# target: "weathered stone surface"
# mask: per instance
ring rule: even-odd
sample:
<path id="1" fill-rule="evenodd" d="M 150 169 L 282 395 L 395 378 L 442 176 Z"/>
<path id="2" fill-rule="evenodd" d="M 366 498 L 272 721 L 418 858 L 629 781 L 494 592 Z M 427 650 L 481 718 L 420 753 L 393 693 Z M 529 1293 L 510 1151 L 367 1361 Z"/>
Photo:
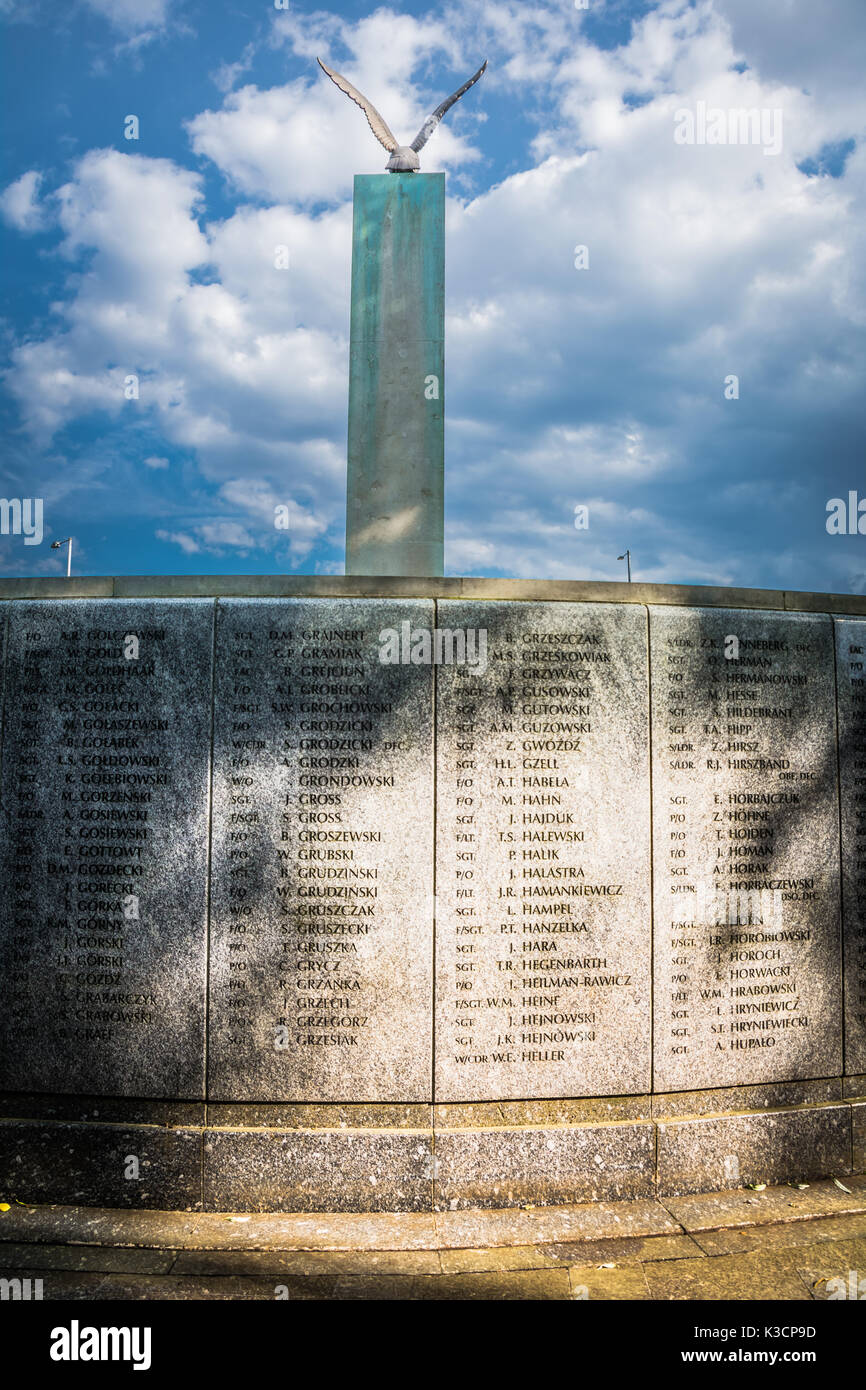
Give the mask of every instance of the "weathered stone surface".
<path id="1" fill-rule="evenodd" d="M 285 1103 L 208 1103 L 206 1125 L 219 1128 L 339 1129 L 413 1129 L 430 1128 L 432 1124 L 432 1106 L 428 1104 L 369 1104 L 332 1103 L 319 1105 Z"/>
<path id="2" fill-rule="evenodd" d="M 650 1197 L 654 1190 L 654 1130 L 650 1123 L 621 1122 L 605 1125 L 549 1129 L 454 1130 L 437 1132 L 434 1198 L 434 1210 L 445 1211 L 470 1208 L 611 1201 Z"/>
<path id="3" fill-rule="evenodd" d="M 201 1204 L 201 1132 L 143 1126 L 84 1125 L 7 1120 L 0 1122 L 0 1190 L 20 1202 L 59 1203 L 89 1206 L 104 1204 L 119 1207 L 160 1208 L 171 1210 L 197 1210 Z"/>
<path id="4" fill-rule="evenodd" d="M 647 604 L 730 609 L 766 609 L 866 617 L 866 596 L 695 585 L 676 585 L 580 580 L 555 580 L 472 576 L 427 578 L 418 576 L 312 575 L 289 574 L 271 575 L 156 575 L 72 578 L 48 577 L 0 578 L 0 600 L 88 597 L 125 598 L 156 597 L 271 597 L 480 599 L 522 601 L 608 602 L 642 606 Z"/>
<path id="5" fill-rule="evenodd" d="M 866 1239 L 858 1239 L 822 1242 L 796 1252 L 799 1275 L 815 1300 L 860 1301 L 866 1299 L 866 1279 L 863 1272 L 866 1267 Z"/>
<path id="6" fill-rule="evenodd" d="M 140 1301 L 272 1301 L 277 1297 L 307 1301 L 333 1301 L 337 1281 L 333 1278 L 300 1279 L 286 1276 L 280 1281 L 285 1292 L 277 1293 L 275 1280 L 256 1280 L 251 1278 L 207 1277 L 108 1273 L 26 1270 L 14 1270 L 16 1276 L 42 1278 L 42 1298 L 45 1302 L 102 1301 L 114 1303 Z M 85 1310 L 79 1316 L 97 1320 Z"/>
<path id="7" fill-rule="evenodd" d="M 359 1250 L 372 1251 L 434 1249 L 437 1244 L 434 1218 L 431 1214 L 337 1213 L 318 1215 L 275 1213 L 248 1215 L 246 1220 L 230 1221 L 222 1214 L 205 1211 L 194 1216 L 174 1211 L 123 1210 L 61 1205 L 49 1206 L 15 1206 L 0 1214 L 0 1236 L 7 1241 L 55 1244 L 59 1242 L 142 1247 L 154 1246 L 194 1250 Z"/>
<path id="8" fill-rule="evenodd" d="M 567 1271 L 559 1269 L 532 1269 L 519 1271 L 504 1271 L 433 1276 L 416 1276 L 408 1286 L 405 1280 L 402 1286 L 395 1279 L 391 1290 L 378 1292 L 375 1282 L 347 1278 L 339 1281 L 335 1293 L 336 1298 L 354 1298 L 384 1297 L 445 1301 L 568 1301 L 572 1296 Z"/>
<path id="9" fill-rule="evenodd" d="M 746 1228 L 727 1228 L 703 1233 L 694 1238 L 701 1249 L 708 1255 L 742 1253 L 752 1250 L 766 1249 L 770 1246 L 788 1248 L 810 1245 L 851 1237 L 866 1237 L 866 1215 L 850 1215 L 789 1221 L 774 1225 L 763 1224 Z"/>
<path id="10" fill-rule="evenodd" d="M 6 637 L 10 605 L 4 602 L 0 607 L 0 768 L 2 768 L 2 734 L 5 702 L 4 698 L 5 692 L 5 658 L 7 641 Z"/>
<path id="11" fill-rule="evenodd" d="M 45 577 L 29 576 L 18 578 L 0 578 L 0 600 L 29 599 L 58 599 L 67 602 L 74 599 L 95 598 L 112 598 L 116 592 L 115 581 L 110 577 L 75 577 L 69 578 L 58 576 Z M 153 597 L 159 581 L 156 581 L 149 592 L 141 596 Z"/>
<path id="12" fill-rule="evenodd" d="M 844 1175 L 850 1172 L 851 1134 L 851 1113 L 849 1105 L 839 1104 L 810 1109 L 674 1120 L 658 1124 L 658 1194 L 675 1196 L 702 1191 L 744 1187 L 758 1183 L 803 1181 L 827 1175 Z"/>
<path id="13" fill-rule="evenodd" d="M 65 1121 L 99 1124 L 141 1125 L 146 1124 L 184 1128 L 201 1127 L 209 1110 L 204 1101 L 191 1102 L 152 1100 L 124 1097 L 81 1096 L 15 1092 L 0 1094 L 0 1116 L 11 1119 Z"/>
<path id="14" fill-rule="evenodd" d="M 128 1249 L 123 1247 L 3 1244 L 0 1247 L 0 1268 L 7 1270 L 29 1269 L 34 1271 L 57 1270 L 107 1273 L 114 1272 L 166 1274 L 175 1260 L 175 1252 L 141 1249 Z"/>
<path id="15" fill-rule="evenodd" d="M 680 1116 L 693 1116 L 744 1111 L 778 1110 L 803 1105 L 817 1105 L 842 1099 L 841 1078 L 831 1079 L 765 1083 L 696 1091 L 684 1091 L 652 1095 L 651 1116 L 657 1119 Z"/>
<path id="16" fill-rule="evenodd" d="M 845 1178 L 843 1188 L 831 1179 L 813 1181 L 803 1187 L 771 1186 L 759 1191 L 745 1189 L 717 1192 L 706 1192 L 665 1199 L 665 1207 L 683 1228 L 691 1233 L 737 1227 L 750 1227 L 787 1222 L 798 1222 L 820 1217 L 863 1213 L 866 1209 L 866 1186 L 858 1186 L 864 1179 Z"/>
<path id="17" fill-rule="evenodd" d="M 14 602 L 9 618 L 0 836 L 0 939 L 5 967 L 5 997 L 0 1019 L 0 1052 L 5 1086 L 11 1090 L 185 1098 L 203 1095 L 204 1052 L 207 811 L 213 605 L 203 601 L 72 601 Z"/>
<path id="18" fill-rule="evenodd" d="M 650 608 L 650 632 L 653 699 L 653 763 L 655 927 L 655 1089 L 667 1091 L 838 1075 L 841 1069 L 838 830 L 832 634 L 830 620 L 821 616 L 729 610 Z"/>
<path id="19" fill-rule="evenodd" d="M 836 619 L 837 691 L 842 844 L 843 918 L 843 942 L 845 973 L 845 1072 L 853 1074 L 862 1073 L 866 1068 L 866 619 Z"/>
<path id="20" fill-rule="evenodd" d="M 433 1106 L 433 1124 L 435 1129 L 503 1127 L 573 1125 L 591 1122 L 609 1122 L 618 1120 L 651 1118 L 651 1096 L 628 1096 L 595 1098 L 518 1100 L 494 1102 L 460 1102 Z"/>
<path id="21" fill-rule="evenodd" d="M 2 785 L 3 733 L 5 714 L 5 695 L 6 661 L 8 615 L 11 607 L 10 603 L 2 603 L 0 607 L 0 789 Z M 2 816 L 0 816 L 0 868 L 3 863 L 3 827 Z"/>
<path id="22" fill-rule="evenodd" d="M 700 1246 L 692 1237 L 685 1235 L 663 1235 L 646 1237 L 628 1237 L 620 1236 L 606 1240 L 586 1241 L 576 1241 L 542 1247 L 550 1259 L 573 1266 L 577 1264 L 584 1266 L 590 1263 L 597 1265 L 613 1261 L 616 1265 L 692 1257 L 701 1254 Z"/>
<path id="23" fill-rule="evenodd" d="M 866 1102 L 852 1104 L 851 1108 L 852 1118 L 852 1167 L 854 1172 L 858 1174 L 866 1173 Z"/>
<path id="24" fill-rule="evenodd" d="M 179 1253 L 172 1273 L 180 1275 L 256 1276 L 260 1277 L 286 1274 L 296 1276 L 337 1276 L 371 1274 L 436 1274 L 442 1269 L 439 1252 L 434 1250 L 300 1250 L 296 1251 L 274 1250 L 206 1250 Z"/>
<path id="25" fill-rule="evenodd" d="M 793 1252 L 773 1250 L 765 1252 L 678 1261 L 674 1263 L 655 1262 L 642 1267 L 649 1291 L 649 1297 L 655 1300 L 700 1301 L 810 1301 L 810 1291 L 798 1274 Z"/>
<path id="26" fill-rule="evenodd" d="M 374 1132 L 345 1130 L 289 1131 L 207 1131 L 204 1140 L 204 1203 L 208 1211 L 359 1212 L 409 1212 L 430 1210 L 433 1163 L 432 1137 L 429 1133 L 401 1131 Z"/>
<path id="27" fill-rule="evenodd" d="M 420 1101 L 432 1099 L 432 671 L 430 665 L 382 663 L 380 634 L 384 629 L 431 628 L 432 604 L 371 601 L 298 600 L 226 600 L 219 605 L 215 695 L 209 1098 L 218 1101 Z"/>
<path id="28" fill-rule="evenodd" d="M 571 1298 L 583 1301 L 647 1301 L 650 1297 L 642 1267 L 638 1265 L 617 1266 L 610 1269 L 600 1268 L 596 1265 L 569 1267 Z"/>
<path id="29" fill-rule="evenodd" d="M 19 1297 L 49 1301 L 238 1300 L 373 1300 L 574 1301 L 670 1299 L 720 1301 L 862 1299 L 866 1283 L 860 1275 L 866 1260 L 866 1241 L 855 1237 L 830 1240 L 818 1236 L 794 1249 L 776 1246 L 740 1253 L 673 1258 L 624 1258 L 621 1247 L 629 1242 L 611 1242 L 611 1264 L 600 1266 L 588 1249 L 589 1262 L 564 1268 L 538 1264 L 534 1250 L 470 1252 L 472 1267 L 460 1274 L 424 1268 L 414 1272 L 412 1255 L 396 1251 L 383 1266 L 380 1259 L 352 1254 L 354 1273 L 343 1273 L 335 1256 L 308 1255 L 309 1267 L 268 1270 L 268 1262 L 238 1254 L 202 1262 L 202 1273 L 179 1273 L 186 1261 L 182 1256 L 168 1274 L 123 1274 L 127 1262 L 119 1261 L 115 1272 L 99 1273 L 100 1251 L 93 1252 L 81 1271 L 14 1265 L 0 1268 L 0 1273 L 19 1287 Z M 146 1256 L 159 1261 L 158 1253 L 117 1251 Z M 488 1267 L 475 1267 L 475 1258 L 487 1259 Z M 332 1273 L 319 1272 L 332 1264 Z"/>
<path id="30" fill-rule="evenodd" d="M 509 1246 L 588 1242 L 616 1237 L 675 1234 L 680 1226 L 656 1200 L 631 1199 L 621 1201 L 602 1201 L 548 1207 L 530 1204 L 506 1209 L 450 1209 L 440 1211 L 435 1218 L 438 1241 L 444 1248 L 475 1248 L 488 1245 Z"/>
<path id="31" fill-rule="evenodd" d="M 646 619 L 643 610 L 613 605 L 469 603 L 442 601 L 437 607 L 439 628 L 464 632 L 476 664 L 441 664 L 437 670 L 437 997 L 436 1098 L 445 1101 L 642 1093 L 650 1084 L 650 949 Z"/>

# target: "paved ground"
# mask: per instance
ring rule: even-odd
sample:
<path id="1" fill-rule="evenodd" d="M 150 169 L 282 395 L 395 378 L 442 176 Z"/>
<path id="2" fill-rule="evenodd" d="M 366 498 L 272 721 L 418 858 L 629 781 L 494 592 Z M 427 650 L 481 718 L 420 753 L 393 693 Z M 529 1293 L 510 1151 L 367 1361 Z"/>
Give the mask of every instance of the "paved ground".
<path id="1" fill-rule="evenodd" d="M 425 1299 L 466 1300 L 822 1300 L 862 1280 L 866 1298 L 866 1177 L 845 1179 L 844 1188 L 828 1180 L 801 1189 L 788 1186 L 648 1201 L 497 1211 L 449 1212 L 436 1215 L 293 1215 L 170 1213 L 14 1204 L 0 1215 L 0 1279 L 41 1279 L 44 1300 L 275 1300 Z"/>

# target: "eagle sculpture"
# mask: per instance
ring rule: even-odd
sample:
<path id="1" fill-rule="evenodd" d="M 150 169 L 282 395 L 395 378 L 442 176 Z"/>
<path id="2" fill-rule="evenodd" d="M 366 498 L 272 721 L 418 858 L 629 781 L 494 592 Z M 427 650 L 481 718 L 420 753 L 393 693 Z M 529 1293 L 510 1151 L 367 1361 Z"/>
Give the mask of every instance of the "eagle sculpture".
<path id="1" fill-rule="evenodd" d="M 318 64 L 336 86 L 363 110 L 373 133 L 391 156 L 386 166 L 387 170 L 394 173 L 417 172 L 420 168 L 418 153 L 427 142 L 440 121 L 450 108 L 483 74 L 487 66 L 487 59 L 473 76 L 437 107 L 424 123 L 420 131 L 410 145 L 400 145 L 376 108 L 344 77 L 317 59 Z"/>

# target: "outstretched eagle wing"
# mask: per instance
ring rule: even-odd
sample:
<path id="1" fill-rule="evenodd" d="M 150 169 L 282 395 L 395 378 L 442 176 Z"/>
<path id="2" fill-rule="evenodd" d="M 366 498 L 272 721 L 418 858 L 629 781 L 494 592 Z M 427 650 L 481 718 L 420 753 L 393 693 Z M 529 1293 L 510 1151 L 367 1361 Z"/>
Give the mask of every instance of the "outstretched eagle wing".
<path id="1" fill-rule="evenodd" d="M 344 77 L 330 68 L 317 58 L 320 67 L 339 89 L 343 92 L 364 111 L 369 125 L 373 133 L 387 151 L 392 152 L 398 148 L 398 142 L 382 117 L 373 105 Z"/>
<path id="2" fill-rule="evenodd" d="M 488 60 L 485 61 L 475 74 L 455 92 L 438 106 L 434 112 L 428 117 L 419 133 L 411 143 L 411 148 L 417 152 L 421 150 L 428 140 L 442 118 L 450 108 L 482 75 L 486 69 Z"/>

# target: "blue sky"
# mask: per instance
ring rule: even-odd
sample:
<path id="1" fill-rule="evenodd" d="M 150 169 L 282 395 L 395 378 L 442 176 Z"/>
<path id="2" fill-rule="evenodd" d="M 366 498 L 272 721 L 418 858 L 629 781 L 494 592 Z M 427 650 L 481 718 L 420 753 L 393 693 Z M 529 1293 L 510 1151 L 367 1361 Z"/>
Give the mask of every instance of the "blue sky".
<path id="1" fill-rule="evenodd" d="M 381 173 L 386 158 L 359 113 L 317 70 L 317 53 L 347 75 L 378 105 L 400 138 L 410 139 L 431 109 L 488 57 L 488 73 L 436 130 L 422 164 L 448 173 L 446 277 L 446 573 L 597 579 L 623 577 L 616 557 L 629 545 L 636 579 L 866 593 L 866 535 L 828 535 L 827 500 L 865 492 L 864 435 L 866 364 L 866 4 L 852 0 L 595 0 L 532 4 L 463 0 L 433 5 L 276 5 L 270 0 L 2 0 L 5 152 L 0 182 L 3 386 L 0 497 L 44 498 L 45 540 L 40 547 L 0 534 L 0 575 L 62 573 L 66 560 L 48 542 L 72 534 L 76 574 L 343 572 L 352 173 Z M 780 112 L 781 149 L 762 143 L 679 143 L 674 132 L 700 106 Z M 274 529 L 275 506 L 289 506 L 289 531 Z M 138 116 L 139 139 L 123 138 L 127 116 Z M 588 507 L 588 529 L 574 528 L 575 506 Z M 129 374 L 139 377 L 139 399 L 124 398 Z M 276 246 L 288 246 L 288 270 L 274 266 Z M 588 247 L 588 268 L 575 268 L 575 247 Z"/>

